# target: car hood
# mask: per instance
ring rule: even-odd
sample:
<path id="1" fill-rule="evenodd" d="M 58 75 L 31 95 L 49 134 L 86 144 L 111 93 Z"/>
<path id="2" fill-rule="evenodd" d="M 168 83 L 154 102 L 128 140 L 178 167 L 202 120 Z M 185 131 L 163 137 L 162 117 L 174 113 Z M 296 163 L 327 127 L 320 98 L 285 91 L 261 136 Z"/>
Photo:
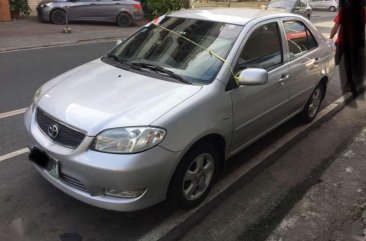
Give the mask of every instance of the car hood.
<path id="1" fill-rule="evenodd" d="M 55 118 L 67 124 L 86 131 L 91 136 L 95 135 L 105 129 L 118 127 L 150 125 L 155 120 L 188 98 L 199 92 L 202 86 L 167 81 L 138 74 L 128 71 L 106 64 L 100 60 L 95 60 L 72 70 L 64 74 L 57 77 L 42 87 L 42 92 L 39 100 L 37 106 Z"/>

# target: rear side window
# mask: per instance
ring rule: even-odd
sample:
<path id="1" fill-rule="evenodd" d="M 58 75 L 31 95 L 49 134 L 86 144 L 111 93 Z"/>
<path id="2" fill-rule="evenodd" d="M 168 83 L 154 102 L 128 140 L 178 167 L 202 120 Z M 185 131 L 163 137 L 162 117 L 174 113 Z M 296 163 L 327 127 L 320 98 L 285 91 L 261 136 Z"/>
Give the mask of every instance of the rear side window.
<path id="1" fill-rule="evenodd" d="M 318 45 L 314 37 L 310 31 L 302 22 L 296 21 L 285 21 L 284 24 L 286 34 L 286 38 L 288 43 L 289 51 L 291 59 L 294 59 L 310 50 L 315 49 Z"/>
<path id="2" fill-rule="evenodd" d="M 239 58 L 238 65 L 238 69 L 242 70 L 246 68 L 262 68 L 268 70 L 273 69 L 282 64 L 283 60 L 282 53 L 281 41 L 277 22 L 273 22 L 261 26 L 255 29 L 251 34 L 247 41 Z"/>

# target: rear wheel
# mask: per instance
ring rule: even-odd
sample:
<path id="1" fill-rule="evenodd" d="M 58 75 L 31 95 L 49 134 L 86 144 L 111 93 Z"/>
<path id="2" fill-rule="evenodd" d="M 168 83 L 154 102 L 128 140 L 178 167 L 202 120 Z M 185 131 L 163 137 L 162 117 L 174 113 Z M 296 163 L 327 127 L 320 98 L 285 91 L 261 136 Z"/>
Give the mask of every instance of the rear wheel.
<path id="1" fill-rule="evenodd" d="M 324 89 L 323 85 L 322 84 L 318 84 L 318 85 L 313 92 L 308 101 L 303 111 L 300 115 L 301 119 L 306 123 L 308 123 L 312 121 L 314 119 L 320 108 L 321 102 L 323 97 Z"/>
<path id="2" fill-rule="evenodd" d="M 60 9 L 55 9 L 57 10 L 52 11 L 50 17 L 52 23 L 55 24 L 62 25 L 60 24 L 65 24 L 66 20 L 66 15 L 65 11 L 64 11 Z"/>
<path id="3" fill-rule="evenodd" d="M 132 20 L 130 16 L 126 13 L 120 13 L 117 18 L 117 24 L 122 27 L 127 27 L 131 25 L 132 24 Z"/>
<path id="4" fill-rule="evenodd" d="M 218 167 L 219 157 L 218 153 L 212 145 L 208 143 L 203 143 L 193 148 L 187 153 L 178 166 L 173 176 L 169 190 L 168 197 L 169 201 L 176 206 L 186 208 L 190 208 L 195 206 L 202 202 L 208 194 L 210 190 Z"/>
<path id="5" fill-rule="evenodd" d="M 336 11 L 336 7 L 332 6 L 329 8 L 329 11 L 334 12 Z"/>

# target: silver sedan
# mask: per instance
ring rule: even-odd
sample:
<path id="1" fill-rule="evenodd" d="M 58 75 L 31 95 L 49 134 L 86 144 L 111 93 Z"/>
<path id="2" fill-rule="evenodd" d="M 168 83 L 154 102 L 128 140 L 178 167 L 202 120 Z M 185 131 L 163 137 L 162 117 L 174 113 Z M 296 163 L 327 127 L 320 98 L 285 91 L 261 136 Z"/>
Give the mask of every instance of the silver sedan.
<path id="1" fill-rule="evenodd" d="M 73 69 L 47 82 L 35 94 L 33 102 L 25 114 L 25 125 L 30 138 L 30 159 L 40 174 L 57 188 L 86 203 L 107 209 L 126 211 L 143 209 L 166 199 L 180 207 L 192 207 L 202 202 L 207 195 L 217 174 L 223 170 L 228 159 L 284 122 L 297 115 L 305 122 L 310 122 L 315 118 L 334 70 L 333 43 L 323 37 L 306 18 L 294 14 L 270 12 L 264 9 L 224 9 L 188 10 L 171 13 L 145 26 L 101 58 Z"/>
<path id="2" fill-rule="evenodd" d="M 40 20 L 47 22 L 51 22 L 55 24 L 65 24 L 66 16 L 68 17 L 69 21 L 89 21 L 110 22 L 114 22 L 121 26 L 126 27 L 137 21 L 143 20 L 143 13 L 139 2 L 131 0 L 42 0 L 37 6 L 37 13 Z"/>

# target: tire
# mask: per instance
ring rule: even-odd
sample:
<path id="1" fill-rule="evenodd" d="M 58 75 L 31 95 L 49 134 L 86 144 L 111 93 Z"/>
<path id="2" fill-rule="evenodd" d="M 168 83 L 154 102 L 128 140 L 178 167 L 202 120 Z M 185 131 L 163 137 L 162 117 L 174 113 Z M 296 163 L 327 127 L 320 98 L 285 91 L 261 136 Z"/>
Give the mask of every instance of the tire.
<path id="1" fill-rule="evenodd" d="M 208 194 L 211 188 L 218 169 L 219 156 L 213 145 L 207 143 L 203 143 L 190 149 L 181 161 L 176 170 L 171 181 L 168 193 L 168 201 L 176 207 L 183 208 L 191 208 L 196 206 L 204 200 Z"/>
<path id="2" fill-rule="evenodd" d="M 317 86 L 312 93 L 305 106 L 304 110 L 300 113 L 300 117 L 303 122 L 308 123 L 309 123 L 314 119 L 320 108 L 320 107 L 324 92 L 324 87 L 322 84 L 318 84 Z"/>
<path id="3" fill-rule="evenodd" d="M 65 11 L 64 11 L 60 9 L 55 9 L 57 10 L 52 11 L 50 15 L 51 22 L 54 24 L 60 25 L 65 24 L 66 20 L 66 16 Z"/>
<path id="4" fill-rule="evenodd" d="M 117 25 L 123 27 L 127 27 L 131 25 L 132 24 L 132 20 L 129 14 L 125 13 L 120 13 L 117 17 Z"/>
<path id="5" fill-rule="evenodd" d="M 336 7 L 332 6 L 329 8 L 329 11 L 334 12 L 336 11 Z"/>

